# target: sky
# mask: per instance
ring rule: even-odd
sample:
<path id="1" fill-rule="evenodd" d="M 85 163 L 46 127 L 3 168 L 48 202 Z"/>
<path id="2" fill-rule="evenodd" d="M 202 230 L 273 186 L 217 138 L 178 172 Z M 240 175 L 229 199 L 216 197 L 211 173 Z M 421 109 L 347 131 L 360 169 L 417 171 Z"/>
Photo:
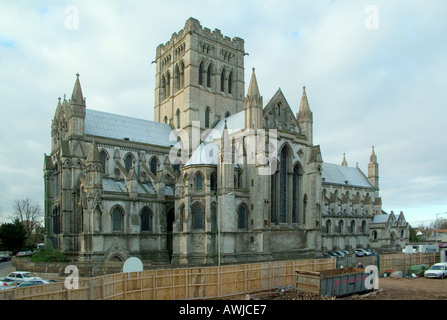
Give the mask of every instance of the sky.
<path id="1" fill-rule="evenodd" d="M 344 152 L 349 166 L 358 165 L 365 174 L 373 145 L 378 159 L 380 192 L 384 212 L 402 213 L 413 227 L 428 223 L 436 218 L 436 214 L 447 212 L 447 137 L 445 133 L 447 120 L 447 42 L 444 37 L 447 26 L 447 2 L 438 0 L 417 1 L 413 0 L 378 1 L 368 0 L 329 1 L 263 0 L 189 1 L 185 0 L 141 1 L 96 0 L 88 1 L 0 0 L 0 221 L 8 220 L 13 212 L 13 200 L 29 198 L 44 206 L 43 155 L 51 153 L 51 124 L 59 97 L 71 96 L 77 73 L 79 73 L 87 108 L 145 119 L 153 120 L 155 69 L 154 61 L 157 46 L 168 41 L 173 33 L 181 30 L 188 18 L 195 17 L 205 28 L 221 30 L 225 36 L 242 38 L 245 42 L 245 78 L 247 91 L 252 67 L 256 68 L 257 80 L 265 105 L 280 87 L 294 113 L 298 112 L 303 86 L 305 86 L 314 121 L 314 145 L 320 145 L 324 162 L 341 164 Z"/>

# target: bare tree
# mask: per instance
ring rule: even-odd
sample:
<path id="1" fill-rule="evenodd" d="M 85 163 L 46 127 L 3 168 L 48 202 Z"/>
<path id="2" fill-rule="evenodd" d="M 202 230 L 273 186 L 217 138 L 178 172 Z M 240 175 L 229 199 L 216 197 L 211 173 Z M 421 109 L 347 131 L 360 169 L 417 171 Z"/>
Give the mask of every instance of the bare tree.
<path id="1" fill-rule="evenodd" d="M 37 203 L 28 198 L 20 200 L 15 200 L 14 205 L 15 215 L 24 226 L 27 232 L 27 235 L 30 236 L 37 226 L 40 225 L 40 222 L 43 216 L 43 212 L 41 206 Z"/>

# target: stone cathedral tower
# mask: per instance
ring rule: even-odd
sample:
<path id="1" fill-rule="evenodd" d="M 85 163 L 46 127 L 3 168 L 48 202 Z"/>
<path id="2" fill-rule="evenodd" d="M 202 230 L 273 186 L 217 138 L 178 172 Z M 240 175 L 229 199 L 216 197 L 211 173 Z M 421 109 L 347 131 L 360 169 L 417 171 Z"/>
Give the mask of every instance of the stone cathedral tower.
<path id="1" fill-rule="evenodd" d="M 192 122 L 198 120 L 201 131 L 210 128 L 219 121 L 244 109 L 245 92 L 244 81 L 244 40 L 237 37 L 232 39 L 222 35 L 219 29 L 212 30 L 202 27 L 197 19 L 191 18 L 186 21 L 184 29 L 172 35 L 170 41 L 157 47 L 156 56 L 156 79 L 154 117 L 155 121 L 170 124 L 173 128 L 186 130 L 191 138 Z"/>

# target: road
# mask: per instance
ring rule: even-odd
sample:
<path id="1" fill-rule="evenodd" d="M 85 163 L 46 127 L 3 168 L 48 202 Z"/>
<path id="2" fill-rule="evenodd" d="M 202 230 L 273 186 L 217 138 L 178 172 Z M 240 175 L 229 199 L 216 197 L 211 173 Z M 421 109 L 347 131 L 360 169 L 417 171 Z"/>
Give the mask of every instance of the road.
<path id="1" fill-rule="evenodd" d="M 9 262 L 1 262 L 0 265 L 0 277 L 5 277 L 11 272 L 15 270 L 15 269 L 12 265 L 11 261 L 7 261 Z"/>

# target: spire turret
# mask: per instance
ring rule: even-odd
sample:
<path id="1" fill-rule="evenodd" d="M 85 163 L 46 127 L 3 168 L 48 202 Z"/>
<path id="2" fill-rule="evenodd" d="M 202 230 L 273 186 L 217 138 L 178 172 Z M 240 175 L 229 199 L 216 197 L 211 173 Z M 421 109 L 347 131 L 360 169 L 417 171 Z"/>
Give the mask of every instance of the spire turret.
<path id="1" fill-rule="evenodd" d="M 342 166 L 346 166 L 347 168 L 348 164 L 346 160 L 345 153 L 343 153 L 343 159 L 341 164 Z"/>
<path id="2" fill-rule="evenodd" d="M 297 119 L 301 130 L 306 136 L 311 145 L 313 144 L 313 114 L 310 108 L 308 100 L 306 91 L 306 87 L 304 85 L 299 111 L 297 115 Z"/>
<path id="3" fill-rule="evenodd" d="M 73 91 L 71 99 L 68 104 L 68 117 L 69 121 L 68 126 L 69 130 L 68 131 L 69 135 L 83 135 L 84 133 L 85 124 L 86 104 L 83 95 L 79 78 L 79 74 L 76 74 L 76 80 Z M 65 100 L 62 105 L 64 107 Z"/>
<path id="4" fill-rule="evenodd" d="M 255 69 L 253 68 L 252 76 L 250 82 L 249 87 L 245 101 L 245 129 L 251 129 L 256 130 L 262 127 L 263 100 L 260 93 L 255 73 Z"/>
<path id="5" fill-rule="evenodd" d="M 93 139 L 88 155 L 86 160 L 86 164 L 93 163 L 102 163 L 96 141 L 97 140 Z"/>
<path id="6" fill-rule="evenodd" d="M 303 92 L 300 105 L 299 113 L 306 114 L 304 113 L 308 113 L 312 114 L 311 110 L 310 109 L 308 100 L 306 92 L 306 88 L 304 85 L 303 90 Z"/>
<path id="7" fill-rule="evenodd" d="M 76 80 L 73 91 L 70 103 L 73 104 L 80 105 L 85 107 L 85 102 L 79 78 L 80 76 L 78 72 L 76 75 Z"/>
<path id="8" fill-rule="evenodd" d="M 371 185 L 376 188 L 379 188 L 379 166 L 377 161 L 377 157 L 375 153 L 374 146 L 372 148 L 372 152 L 370 157 L 370 161 L 368 165 L 368 179 Z"/>

